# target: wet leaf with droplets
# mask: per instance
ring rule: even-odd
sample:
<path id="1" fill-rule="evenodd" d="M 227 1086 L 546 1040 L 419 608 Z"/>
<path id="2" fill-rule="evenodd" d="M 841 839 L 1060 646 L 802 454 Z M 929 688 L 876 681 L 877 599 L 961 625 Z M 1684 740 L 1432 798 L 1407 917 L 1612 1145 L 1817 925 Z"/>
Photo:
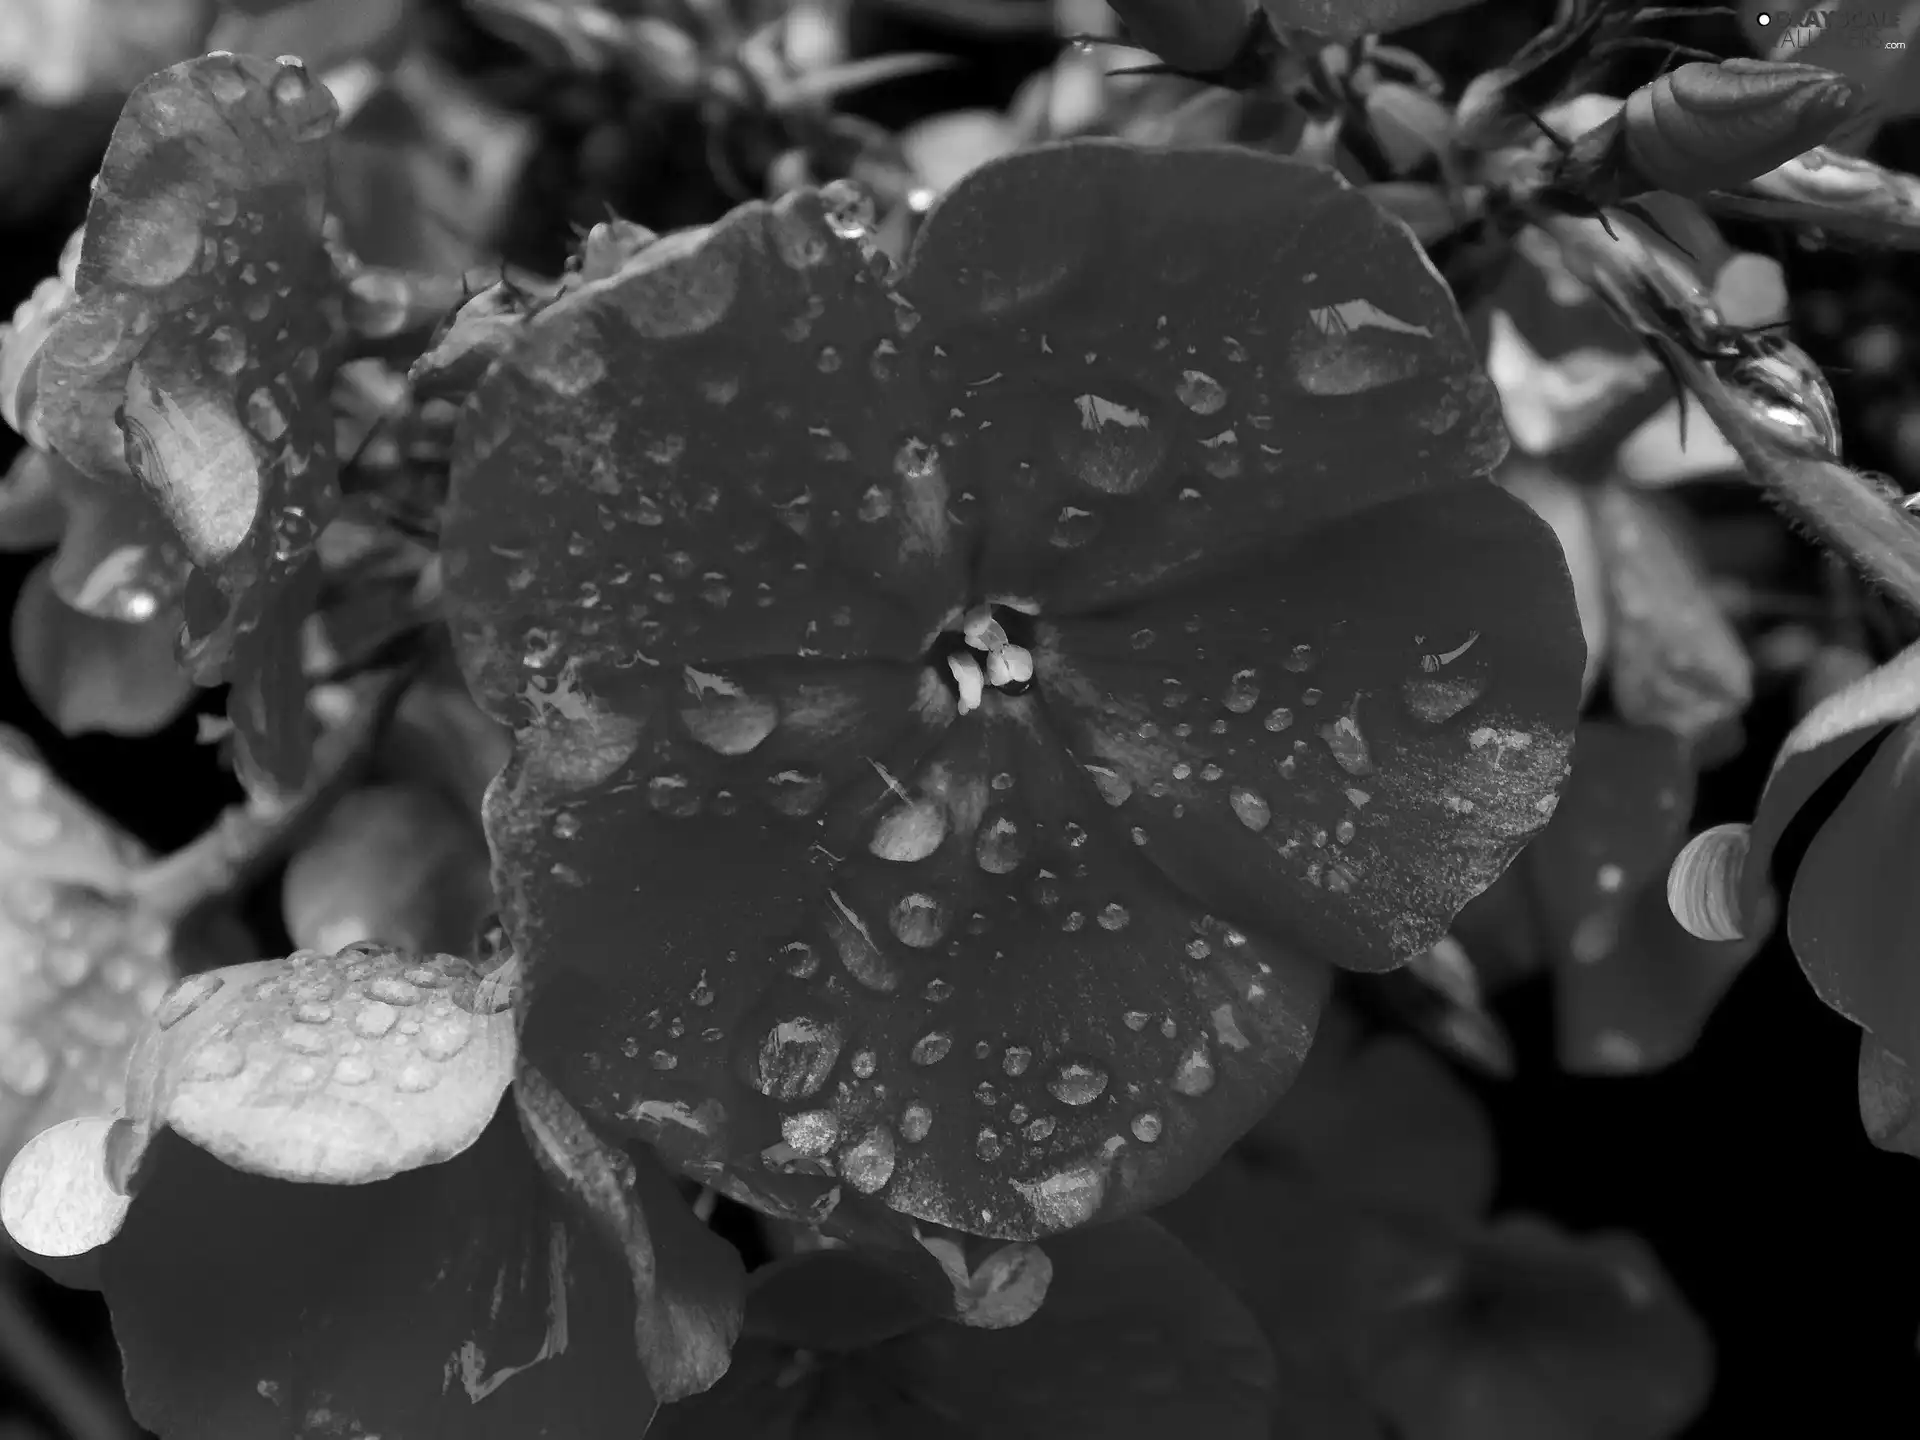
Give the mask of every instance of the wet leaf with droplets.
<path id="1" fill-rule="evenodd" d="M 337 499 L 329 386 L 340 340 L 338 275 L 320 231 L 325 201 L 325 146 L 336 112 L 330 92 L 298 64 L 213 53 L 150 77 L 130 98 L 108 149 L 89 209 L 70 303 L 31 362 L 35 426 L 62 457 L 91 477 L 159 505 L 206 583 L 203 599 L 187 608 L 188 627 L 212 679 L 231 670 L 244 685 L 268 662 L 248 640 L 263 630 L 281 646 L 291 620 L 275 611 L 312 602 L 295 581 Z M 253 747 L 278 781 L 295 785 L 306 762 L 304 747 L 261 735 Z M 233 716 L 243 733 L 286 721 L 283 708 L 240 705 Z"/>
<path id="2" fill-rule="evenodd" d="M 707 1395 L 663 1411 L 652 1433 L 656 1440 L 745 1440 L 777 1433 L 798 1440 L 870 1440 L 899 1435 L 1046 1435 L 1062 1440 L 1145 1440 L 1181 1432 L 1233 1440 L 1266 1440 L 1274 1381 L 1271 1357 L 1246 1311 L 1178 1242 L 1149 1220 L 1133 1219 L 1046 1242 L 1056 1275 L 1047 1302 L 1033 1318 L 1010 1330 L 984 1330 L 935 1321 L 870 1345 L 805 1359 L 771 1318 L 749 1308 L 749 1335 L 727 1377 Z"/>
<path id="3" fill-rule="evenodd" d="M 900 278 L 888 277 L 815 190 L 652 242 L 529 318 L 465 407 L 454 449 L 446 541 L 447 599 L 467 679 L 516 748 L 486 807 L 504 918 L 534 975 L 527 1053 L 582 1110 L 744 1203 L 812 1224 L 849 1194 L 974 1234 L 1024 1241 L 1137 1211 L 1191 1182 L 1286 1088 L 1310 1041 L 1330 967 L 1387 969 L 1429 945 L 1551 814 L 1579 687 L 1577 618 L 1551 531 L 1485 477 L 1505 448 L 1495 404 L 1447 293 L 1406 231 L 1319 171 L 1243 150 L 1150 151 L 1104 141 L 1040 147 L 978 168 L 940 201 Z M 1249 237 L 1282 263 L 1243 264 Z"/>

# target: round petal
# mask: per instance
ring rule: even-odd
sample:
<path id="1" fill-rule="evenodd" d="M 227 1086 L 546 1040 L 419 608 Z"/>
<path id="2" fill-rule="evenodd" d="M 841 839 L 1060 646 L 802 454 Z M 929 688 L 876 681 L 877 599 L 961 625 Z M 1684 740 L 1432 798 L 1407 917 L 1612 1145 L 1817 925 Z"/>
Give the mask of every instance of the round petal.
<path id="1" fill-rule="evenodd" d="M 66 736 L 100 732 L 123 736 L 146 736 L 166 726 L 188 705 L 196 688 L 175 657 L 178 614 L 164 611 L 144 623 L 99 619 L 68 606 L 56 593 L 51 576 L 57 561 L 51 557 L 32 570 L 15 603 L 11 626 L 14 659 L 24 688 L 40 710 Z"/>
<path id="2" fill-rule="evenodd" d="M 367 1183 L 448 1159 L 475 1143 L 494 1115 L 515 1069 L 512 973 L 500 970 L 485 976 L 452 955 L 422 956 L 361 944 L 328 956 L 313 951 L 189 975 L 166 995 L 129 1066 L 129 1117 L 142 1137 L 169 1128 L 233 1168 L 278 1179 L 339 1184 Z"/>
<path id="3" fill-rule="evenodd" d="M 1495 394 L 1479 367 L 1451 295 L 1406 228 L 1326 170 L 1228 146 L 1144 150 L 1111 140 L 1036 146 L 973 172 L 937 205 L 915 243 L 900 290 L 924 318 L 923 371 L 938 390 L 947 465 L 956 492 L 979 499 L 988 536 L 977 579 L 987 595 L 1034 596 L 1046 611 L 1085 612 L 1249 563 L 1254 555 L 1370 506 L 1486 474 L 1507 451 Z"/>

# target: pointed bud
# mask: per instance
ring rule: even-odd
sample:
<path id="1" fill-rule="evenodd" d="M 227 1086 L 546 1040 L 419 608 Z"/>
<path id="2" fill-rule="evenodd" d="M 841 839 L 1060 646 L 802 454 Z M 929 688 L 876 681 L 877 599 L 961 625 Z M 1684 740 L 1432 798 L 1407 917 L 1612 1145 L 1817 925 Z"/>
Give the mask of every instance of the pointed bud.
<path id="1" fill-rule="evenodd" d="M 1110 0 L 1111 7 L 1124 23 L 1130 42 L 1153 52 L 1175 70 L 1198 75 L 1212 74 L 1226 68 L 1246 45 L 1254 8 L 1253 0 Z"/>

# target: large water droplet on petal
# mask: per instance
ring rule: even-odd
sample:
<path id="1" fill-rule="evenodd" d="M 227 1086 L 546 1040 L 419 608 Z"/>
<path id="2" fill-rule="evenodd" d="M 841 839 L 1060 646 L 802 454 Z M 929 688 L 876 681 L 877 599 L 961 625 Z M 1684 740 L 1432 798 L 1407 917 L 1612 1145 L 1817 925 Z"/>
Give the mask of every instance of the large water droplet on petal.
<path id="1" fill-rule="evenodd" d="M 781 813 L 798 818 L 812 814 L 824 800 L 827 788 L 825 778 L 816 771 L 789 768 L 769 777 L 766 783 L 768 803 Z"/>
<path id="2" fill-rule="evenodd" d="M 1229 794 L 1229 804 L 1241 823 L 1251 830 L 1257 832 L 1264 830 L 1271 821 L 1271 811 L 1268 801 L 1257 792 L 1245 786 L 1236 786 Z"/>
<path id="3" fill-rule="evenodd" d="M 1088 763 L 1082 766 L 1093 781 L 1102 798 L 1110 805 L 1116 807 L 1124 803 L 1131 797 L 1133 786 L 1132 779 L 1109 765 Z"/>
<path id="4" fill-rule="evenodd" d="M 1047 1087 L 1054 1096 L 1065 1104 L 1079 1106 L 1090 1104 L 1106 1091 L 1109 1079 L 1107 1071 L 1087 1061 L 1074 1060 L 1062 1063 L 1047 1081 Z"/>
<path id="5" fill-rule="evenodd" d="M 912 863 L 926 858 L 937 850 L 946 836 L 948 825 L 945 807 L 933 801 L 923 799 L 900 806 L 881 819 L 870 842 L 869 849 L 878 858 L 899 863 Z"/>
<path id="6" fill-rule="evenodd" d="M 155 1014 L 154 1019 L 159 1029 L 166 1030 L 178 1024 L 223 987 L 224 979 L 216 974 L 203 973 L 185 977 L 169 990 Z"/>
<path id="7" fill-rule="evenodd" d="M 749 1081 L 758 1092 L 775 1100 L 792 1101 L 814 1094 L 825 1084 L 841 1052 L 844 1037 L 837 1024 L 801 1014 L 776 1021 L 762 1036 L 749 1067 Z"/>
<path id="8" fill-rule="evenodd" d="M 1260 693 L 1256 671 L 1250 668 L 1239 670 L 1233 674 L 1222 697 L 1222 703 L 1231 713 L 1242 714 L 1251 711 L 1258 702 Z"/>
<path id="9" fill-rule="evenodd" d="M 930 1107 L 922 1101 L 915 1100 L 908 1103 L 902 1111 L 899 1126 L 901 1137 L 909 1143 L 921 1143 L 930 1131 L 933 1120 L 933 1114 Z"/>
<path id="10" fill-rule="evenodd" d="M 1226 389 L 1212 376 L 1197 370 L 1185 370 L 1176 389 L 1176 395 L 1185 406 L 1196 414 L 1203 416 L 1212 415 L 1224 407 L 1227 401 Z"/>
<path id="11" fill-rule="evenodd" d="M 1111 495 L 1133 494 L 1150 483 L 1162 468 L 1170 447 L 1166 428 L 1154 425 L 1148 413 L 1089 392 L 1073 398 L 1072 407 L 1052 428 L 1055 453 L 1075 477 L 1094 490 Z"/>
<path id="12" fill-rule="evenodd" d="M 1004 815 L 989 817 L 979 830 L 976 840 L 976 859 L 981 869 L 993 874 L 1010 874 L 1019 869 L 1027 854 L 1027 840 L 1017 822 Z"/>
<path id="13" fill-rule="evenodd" d="M 1190 1097 L 1198 1097 L 1207 1093 L 1214 1085 L 1216 1076 L 1214 1064 L 1204 1037 L 1198 1037 L 1177 1063 L 1172 1083 L 1175 1091 Z"/>
<path id="14" fill-rule="evenodd" d="M 890 994 L 901 984 L 901 973 L 894 961 L 875 941 L 866 923 L 836 892 L 828 891 L 827 927 L 843 965 L 856 981 L 877 993 Z"/>
<path id="15" fill-rule="evenodd" d="M 775 729 L 779 716 L 778 708 L 772 700 L 743 692 L 720 680 L 717 685 L 705 685 L 697 691 L 699 702 L 682 707 L 681 720 L 694 740 L 722 755 L 743 755 L 760 745 Z M 687 674 L 711 681 L 718 679 L 690 670 Z"/>
<path id="16" fill-rule="evenodd" d="M 1365 775 L 1373 773 L 1374 769 L 1368 743 L 1358 723 L 1356 704 L 1355 710 L 1322 727 L 1319 732 L 1337 763 L 1350 774 Z"/>
<path id="17" fill-rule="evenodd" d="M 812 1158 L 823 1156 L 829 1152 L 839 1136 L 839 1122 L 832 1112 L 824 1110 L 811 1110 L 783 1117 L 781 1124 L 782 1138 L 797 1154 Z"/>
<path id="18" fill-rule="evenodd" d="M 1152 1110 L 1147 1110 L 1136 1116 L 1131 1123 L 1131 1129 L 1136 1139 L 1144 1143 L 1151 1143 L 1157 1140 L 1162 1133 L 1163 1122 L 1159 1112 Z"/>
<path id="19" fill-rule="evenodd" d="M 930 895 L 916 892 L 903 896 L 894 906 L 890 915 L 891 928 L 902 943 L 918 948 L 928 948 L 938 943 L 946 935 L 951 919 L 951 912 L 943 902 Z"/>
<path id="20" fill-rule="evenodd" d="M 700 795 L 685 775 L 669 772 L 652 776 L 647 785 L 648 804 L 657 812 L 675 818 L 689 818 L 699 813 L 702 803 Z"/>
<path id="21" fill-rule="evenodd" d="M 938 1063 L 950 1053 L 953 1043 L 953 1038 L 950 1032 L 935 1030 L 927 1033 L 916 1040 L 910 1051 L 910 1058 L 915 1065 L 930 1066 Z"/>
<path id="22" fill-rule="evenodd" d="M 893 1176 L 896 1159 L 896 1143 L 892 1131 L 883 1125 L 875 1125 L 851 1145 L 842 1150 L 839 1157 L 839 1170 L 843 1179 L 861 1193 L 874 1194 L 884 1188 Z"/>

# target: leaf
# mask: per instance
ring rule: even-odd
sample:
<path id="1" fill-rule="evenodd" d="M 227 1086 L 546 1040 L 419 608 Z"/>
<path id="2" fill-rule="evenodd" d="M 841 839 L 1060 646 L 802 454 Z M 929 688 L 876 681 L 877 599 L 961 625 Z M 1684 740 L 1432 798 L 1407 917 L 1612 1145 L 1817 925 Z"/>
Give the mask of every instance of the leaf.
<path id="1" fill-rule="evenodd" d="M 283 1434 L 381 1435 L 387 1440 L 627 1440 L 644 1427 L 656 1404 L 633 1357 L 633 1299 L 617 1249 L 561 1209 L 532 1161 L 511 1115 L 504 1112 L 459 1156 L 367 1185 L 290 1184 L 236 1171 L 169 1136 L 101 1264 L 129 1402 L 139 1424 L 168 1440 Z"/>
<path id="2" fill-rule="evenodd" d="M 1536 1220 L 1508 1220 L 1468 1247 L 1451 1282 L 1408 1300 L 1373 1332 L 1368 1349 L 1367 1378 L 1377 1401 L 1405 1440 L 1536 1440 L 1543 1436 L 1676 1435 L 1700 1413 L 1711 1385 L 1712 1350 L 1706 1333 L 1639 1241 L 1619 1234 L 1571 1240 Z"/>
<path id="3" fill-rule="evenodd" d="M 538 979 L 527 1052 L 594 1119 L 646 1140 L 702 1182 L 763 1194 L 767 1176 L 791 1179 L 795 1219 L 842 1183 L 921 1220 L 1021 1240 L 1140 1209 L 1187 1184 L 1285 1088 L 1310 1036 L 1328 964 L 1382 970 L 1430 945 L 1544 821 L 1561 778 L 1579 668 L 1573 607 L 1551 532 L 1483 476 L 1501 453 L 1498 420 L 1449 297 L 1403 228 L 1321 171 L 1245 151 L 1086 142 L 1033 149 L 974 170 L 934 210 L 898 283 L 879 274 L 862 219 L 841 191 L 803 192 L 657 243 L 537 313 L 462 412 L 446 533 L 447 598 L 465 672 L 484 708 L 516 732 L 515 757 L 489 794 L 487 818 L 505 920 Z M 946 659 L 967 610 L 995 597 L 1030 642 L 1031 692 L 993 688 L 968 715 Z M 1218 233 L 1274 258 L 1251 273 L 1209 247 Z M 659 937 L 639 965 L 625 936 Z"/>
<path id="4" fill-rule="evenodd" d="M 311 544 L 337 501 L 328 390 L 342 332 L 338 276 L 321 234 L 325 192 L 325 142 L 335 118 L 332 97 L 299 66 L 216 53 L 150 77 L 128 101 L 94 189 L 72 299 L 34 359 L 37 423 L 57 452 L 89 476 L 150 497 L 165 512 L 206 584 L 186 612 L 199 663 L 215 679 L 230 666 L 240 687 L 262 690 L 259 672 L 304 616 L 280 613 L 299 604 Z M 250 726 L 283 723 L 287 706 L 268 698 L 235 706 L 234 718 L 253 754 L 289 788 L 300 781 L 306 745 L 254 733 Z"/>
<path id="5" fill-rule="evenodd" d="M 1621 717 L 1631 723 L 1661 727 L 1692 744 L 1743 712 L 1752 699 L 1751 663 L 1742 642 L 1718 604 L 1702 566 L 1677 517 L 1620 484 L 1600 486 L 1593 501 L 1595 535 L 1610 593 L 1611 635 L 1610 691 Z"/>
<path id="6" fill-rule="evenodd" d="M 1389 33 L 1422 24 L 1433 19 L 1472 7 L 1478 0 L 1359 0 L 1355 3 L 1343 3 L 1339 0 L 1259 0 L 1271 21 L 1283 30 L 1298 29 L 1336 41 L 1352 41 L 1364 35 Z"/>
<path id="7" fill-rule="evenodd" d="M 1047 1241 L 1057 1280 L 1039 1314 L 1013 1330 L 985 1330 L 935 1323 L 862 1350 L 797 1360 L 767 1342 L 748 1341 L 728 1378 L 707 1395 L 662 1412 L 654 1440 L 734 1440 L 777 1434 L 804 1440 L 849 1440 L 905 1434 L 951 1437 L 993 1435 L 1015 1440 L 1131 1440 L 1180 1433 L 1257 1440 L 1267 1437 L 1274 1372 L 1266 1348 L 1246 1311 L 1165 1230 L 1144 1219 L 1130 1219 Z"/>
<path id="8" fill-rule="evenodd" d="M 1915 841 L 1920 818 L 1920 768 L 1920 726 L 1908 720 L 1887 736 L 1811 838 L 1790 888 L 1786 913 L 1788 937 L 1812 985 L 1826 1003 L 1864 1028 L 1885 1048 L 1910 1064 L 1920 1062 L 1920 977 L 1908 960 L 1920 913 L 1904 861 Z"/>
<path id="9" fill-rule="evenodd" d="M 191 701 L 195 687 L 174 656 L 179 617 L 166 612 L 140 623 L 98 619 L 70 608 L 55 594 L 50 574 L 56 561 L 51 556 L 32 571 L 17 597 L 11 623 L 12 649 L 22 684 L 37 707 L 65 736 L 99 732 L 122 736 L 146 736 L 170 724 Z"/>
<path id="10" fill-rule="evenodd" d="M 282 907 L 289 935 L 299 947 L 333 951 L 361 941 L 381 941 L 400 949 L 430 953 L 468 951 L 493 898 L 483 837 L 439 794 L 420 784 L 363 787 L 341 798 L 287 867 L 282 886 Z"/>

